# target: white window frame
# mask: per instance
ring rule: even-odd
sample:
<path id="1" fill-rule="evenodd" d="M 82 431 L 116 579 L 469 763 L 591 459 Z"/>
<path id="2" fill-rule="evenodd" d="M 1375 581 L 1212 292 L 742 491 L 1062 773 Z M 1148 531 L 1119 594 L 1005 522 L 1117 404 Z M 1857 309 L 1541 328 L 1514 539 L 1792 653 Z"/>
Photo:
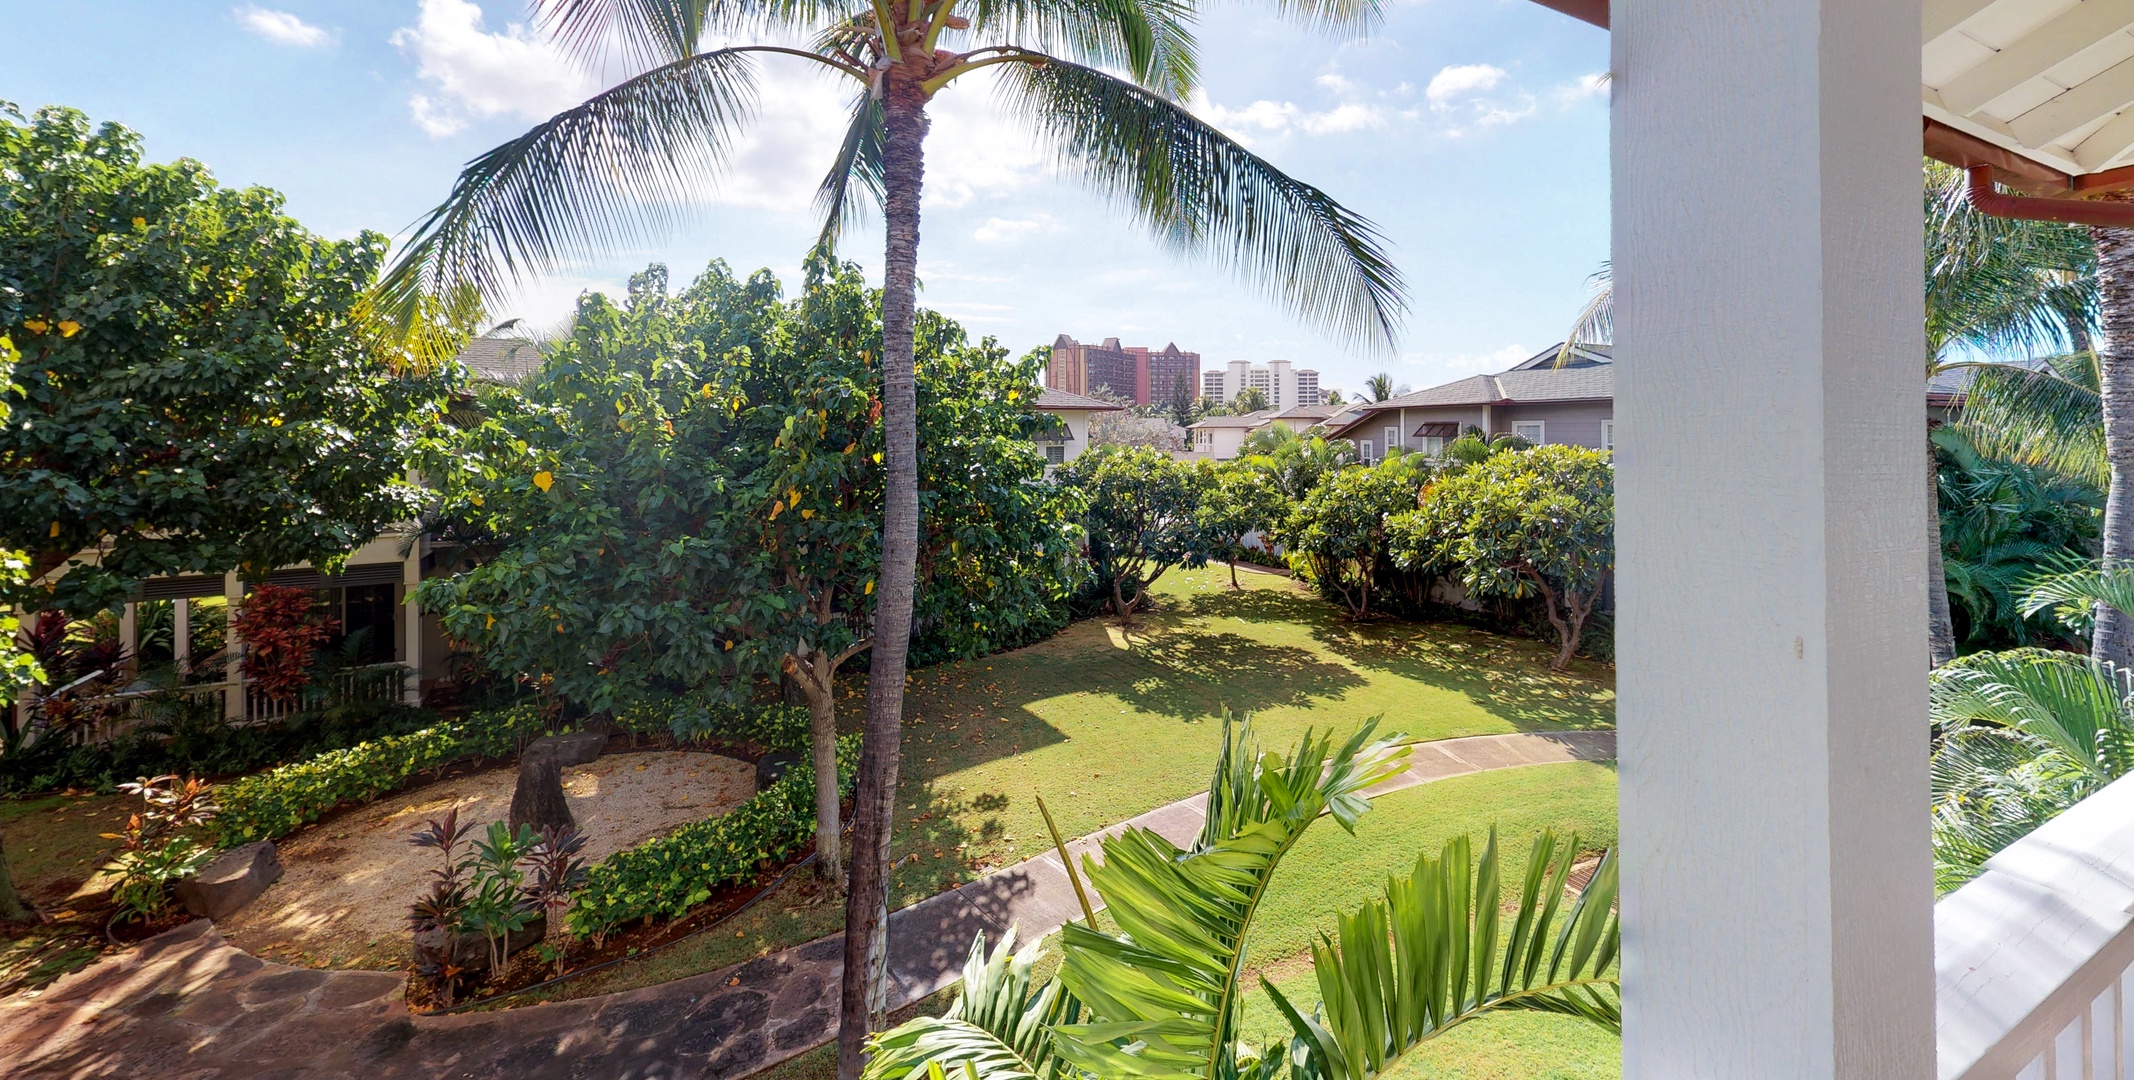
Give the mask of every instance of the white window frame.
<path id="1" fill-rule="evenodd" d="M 1615 433 L 1615 423 L 1613 418 L 1601 420 L 1600 449 L 1612 452 Z"/>
<path id="2" fill-rule="evenodd" d="M 1358 442 L 1359 458 L 1360 463 L 1369 464 L 1374 460 L 1373 453 L 1374 448 L 1372 440 L 1362 440 Z"/>
<path id="3" fill-rule="evenodd" d="M 1512 423 L 1512 432 L 1514 436 L 1524 439 L 1530 443 L 1537 446 L 1546 444 L 1546 430 L 1545 421 L 1539 420 L 1523 420 Z M 1536 432 L 1532 437 L 1526 436 L 1524 429 L 1531 428 Z"/>
<path id="4" fill-rule="evenodd" d="M 1384 428 L 1385 444 L 1388 451 L 1401 445 L 1400 434 L 1400 426 L 1396 425 L 1389 425 Z"/>
<path id="5" fill-rule="evenodd" d="M 1045 449 L 1046 464 L 1054 466 L 1064 465 L 1066 461 L 1066 448 L 1064 443 L 1055 442 L 1046 444 Z"/>
<path id="6" fill-rule="evenodd" d="M 1442 454 L 1447 440 L 1442 437 L 1427 436 L 1422 439 L 1421 453 L 1431 456 L 1438 456 Z"/>

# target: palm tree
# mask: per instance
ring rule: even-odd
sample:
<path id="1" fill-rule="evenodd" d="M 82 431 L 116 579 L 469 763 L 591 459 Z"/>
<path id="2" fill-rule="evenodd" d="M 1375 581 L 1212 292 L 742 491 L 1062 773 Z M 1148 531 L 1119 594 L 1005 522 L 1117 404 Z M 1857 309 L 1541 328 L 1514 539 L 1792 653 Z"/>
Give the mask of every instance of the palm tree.
<path id="1" fill-rule="evenodd" d="M 1341 746 L 1310 735 L 1289 756 L 1262 755 L 1248 731 L 1233 742 L 1227 724 L 1200 838 L 1186 851 L 1140 828 L 1104 841 L 1104 861 L 1083 864 L 1118 933 L 1100 931 L 1093 906 L 1062 932 L 1063 961 L 1056 979 L 1031 992 L 1036 947 L 1011 956 L 1012 938 L 987 959 L 982 935 L 972 949 L 961 997 L 945 1017 L 916 1019 L 878 1037 L 867 1080 L 952 1076 L 983 1080 L 1063 1080 L 1074 1075 L 1221 1080 L 1363 1080 L 1391 1069 L 1401 1055 L 1461 1023 L 1491 1012 L 1521 1010 L 1571 1014 L 1620 1030 L 1620 992 L 1613 968 L 1621 932 L 1611 908 L 1618 888 L 1614 859 L 1605 856 L 1566 910 L 1565 891 L 1579 846 L 1575 837 L 1539 836 L 1517 889 L 1507 897 L 1494 833 L 1479 854 L 1464 836 L 1390 882 L 1383 897 L 1340 919 L 1337 932 L 1312 949 L 1323 1006 L 1308 1016 L 1263 977 L 1260 984 L 1293 1028 L 1289 1047 L 1244 1055 L 1237 1040 L 1251 923 L 1284 854 L 1323 813 L 1349 830 L 1369 807 L 1366 788 L 1398 770 L 1395 740 L 1372 743 L 1369 723 Z"/>
<path id="2" fill-rule="evenodd" d="M 1365 383 L 1365 391 L 1373 402 L 1383 402 L 1394 396 L 1394 383 L 1390 373 L 1382 372 L 1368 378 Z"/>
<path id="3" fill-rule="evenodd" d="M 494 304 L 519 280 L 669 222 L 682 194 L 709 186 L 752 108 L 754 63 L 760 56 L 795 61 L 854 80 L 848 131 L 819 190 L 827 245 L 868 201 L 879 203 L 885 222 L 882 388 L 886 486 L 879 581 L 849 889 L 839 1074 L 855 1078 L 886 959 L 886 867 L 900 754 L 900 728 L 918 533 L 913 326 L 925 141 L 932 98 L 971 72 L 994 68 L 1004 106 L 1057 148 L 1062 165 L 1176 247 L 1212 258 L 1349 339 L 1386 346 L 1401 312 L 1400 281 L 1373 226 L 1319 190 L 1290 177 L 1200 120 L 1181 104 L 1196 86 L 1199 65 L 1190 5 L 1146 0 L 882 0 L 844 5 L 695 0 L 539 0 L 536 12 L 555 39 L 589 61 L 619 55 L 643 71 L 473 160 L 444 203 L 421 222 L 381 289 L 381 304 L 410 325 L 423 302 L 474 292 Z M 1331 26 L 1364 26 L 1377 8 L 1360 0 L 1305 0 L 1287 9 Z M 704 40 L 757 33 L 803 42 L 698 49 Z"/>
<path id="4" fill-rule="evenodd" d="M 1232 405 L 1235 414 L 1240 416 L 1268 409 L 1267 395 L 1259 388 L 1249 387 L 1242 390 L 1233 398 Z"/>

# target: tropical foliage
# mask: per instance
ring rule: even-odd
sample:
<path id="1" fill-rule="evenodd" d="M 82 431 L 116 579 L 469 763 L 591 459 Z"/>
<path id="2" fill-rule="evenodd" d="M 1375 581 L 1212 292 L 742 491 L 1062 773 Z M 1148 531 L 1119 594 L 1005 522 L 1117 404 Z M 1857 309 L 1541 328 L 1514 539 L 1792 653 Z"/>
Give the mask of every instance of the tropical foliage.
<path id="1" fill-rule="evenodd" d="M 1104 446 L 1085 452 L 1060 473 L 1062 483 L 1082 495 L 1089 561 L 1103 590 L 1110 595 L 1114 615 L 1126 620 L 1147 601 L 1148 587 L 1172 567 L 1194 568 L 1205 564 L 1212 552 L 1200 520 L 1202 493 L 1194 468 L 1161 451 L 1140 447 Z"/>
<path id="2" fill-rule="evenodd" d="M 1283 855 L 1322 814 L 1349 830 L 1369 807 L 1365 790 L 1397 769 L 1402 750 L 1367 725 L 1342 744 L 1310 735 L 1288 756 L 1262 752 L 1249 734 L 1226 735 L 1210 787 L 1208 820 L 1195 844 L 1183 850 L 1150 832 L 1133 828 L 1105 841 L 1103 862 L 1087 856 L 1082 865 L 1116 929 L 1101 930 L 1094 914 L 1062 931 L 1063 964 L 1055 981 L 1032 988 L 1036 946 L 1011 954 L 1012 936 L 988 957 L 982 936 L 973 946 L 961 997 L 944 1017 L 917 1019 L 877 1037 L 867 1075 L 878 1080 L 905 1080 L 934 1073 L 998 1080 L 1073 1076 L 1327 1080 L 1369 1077 L 1390 1067 L 1402 1054 L 1459 1024 L 1487 1012 L 1522 1009 L 1567 1013 L 1620 1027 L 1613 859 L 1605 859 L 1567 907 L 1564 896 L 1578 842 L 1542 835 L 1523 881 L 1510 895 L 1503 890 L 1494 835 L 1475 861 L 1469 841 L 1455 840 L 1437 858 L 1421 857 L 1413 874 L 1390 880 L 1384 898 L 1340 919 L 1338 930 L 1313 949 L 1323 1004 L 1308 1014 L 1262 980 L 1294 1028 L 1286 1052 L 1259 1053 L 1238 1043 L 1237 1030 L 1252 920 Z"/>
<path id="3" fill-rule="evenodd" d="M 1405 565 L 1454 571 L 1471 594 L 1522 598 L 1538 596 L 1562 646 L 1552 667 L 1566 668 L 1576 653 L 1585 625 L 1613 570 L 1613 471 L 1608 452 L 1564 445 L 1549 445 L 1516 452 L 1498 453 L 1427 488 L 1418 509 L 1400 517 L 1392 524 L 1394 556 Z"/>
<path id="4" fill-rule="evenodd" d="M 1202 496 L 1199 509 L 1199 528 L 1213 551 L 1223 556 L 1229 564 L 1232 588 L 1238 587 L 1235 565 L 1243 551 L 1246 538 L 1256 532 L 1267 537 L 1289 508 L 1270 472 L 1249 459 L 1222 462 L 1201 462 L 1196 465 Z"/>
<path id="5" fill-rule="evenodd" d="M 1423 455 L 1391 455 L 1373 466 L 1345 468 L 1328 475 L 1289 513 L 1277 534 L 1292 562 L 1325 597 L 1339 602 L 1352 618 L 1369 618 L 1374 589 L 1393 559 L 1393 519 L 1417 507 L 1418 494 L 1437 466 Z"/>
<path id="6" fill-rule="evenodd" d="M 2095 489 L 2042 468 L 1985 457 L 1974 449 L 1962 428 L 1942 427 L 1932 433 L 1938 468 L 1943 563 L 1959 652 L 2013 648 L 2027 645 L 2076 644 L 2074 637 L 2025 608 L 2023 595 L 2029 580 L 2041 570 L 2075 558 L 2088 565 L 2095 550 L 2101 498 Z M 2086 633 L 2088 618 L 2085 612 L 2076 629 Z"/>
<path id="7" fill-rule="evenodd" d="M 98 558 L 44 584 L 0 585 L 0 600 L 85 614 L 116 605 L 144 577 L 337 561 L 412 511 L 414 492 L 405 479 L 412 452 L 442 411 L 447 382 L 388 371 L 361 305 L 388 244 L 375 232 L 337 242 L 316 237 L 282 212 L 280 195 L 264 189 L 225 189 L 196 161 L 143 165 L 138 135 L 112 123 L 94 129 L 78 111 L 47 107 L 30 118 L 0 106 L 0 336 L 21 354 L 10 378 L 0 377 L 0 401 L 37 422 L 0 425 L 0 549 L 27 552 L 34 575 L 44 575 L 84 549 L 101 548 Z"/>

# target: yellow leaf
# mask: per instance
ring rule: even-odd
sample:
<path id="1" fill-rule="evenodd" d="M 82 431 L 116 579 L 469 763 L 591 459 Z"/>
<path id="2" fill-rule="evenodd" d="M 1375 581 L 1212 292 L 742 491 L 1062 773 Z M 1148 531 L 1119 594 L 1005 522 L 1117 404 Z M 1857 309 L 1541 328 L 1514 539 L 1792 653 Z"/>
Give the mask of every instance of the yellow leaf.
<path id="1" fill-rule="evenodd" d="M 70 320 L 63 320 L 58 323 L 58 327 L 63 337 L 72 338 L 81 328 L 80 323 Z"/>
<path id="2" fill-rule="evenodd" d="M 767 520 L 773 520 L 782 513 L 785 508 L 785 504 L 782 500 L 774 503 Z"/>
<path id="3" fill-rule="evenodd" d="M 700 393 L 700 397 L 709 400 L 712 396 L 712 388 L 711 384 L 707 383 L 702 386 Z"/>
<path id="4" fill-rule="evenodd" d="M 843 453 L 848 454 L 852 453 L 856 448 L 857 444 L 856 443 L 851 443 L 844 449 Z"/>
<path id="5" fill-rule="evenodd" d="M 787 496 L 787 502 L 797 505 L 799 501 L 799 495 L 796 489 L 789 489 Z"/>
<path id="6" fill-rule="evenodd" d="M 42 320 L 38 319 L 30 319 L 24 321 L 22 326 L 33 333 L 42 334 L 49 328 L 49 324 Z"/>
<path id="7" fill-rule="evenodd" d="M 485 629 L 492 628 L 496 621 L 495 617 L 492 615 L 487 615 L 486 620 Z"/>
<path id="8" fill-rule="evenodd" d="M 565 625 L 560 622 L 556 624 L 556 632 L 560 634 L 565 632 Z"/>
<path id="9" fill-rule="evenodd" d="M 723 642 L 724 651 L 731 651 L 733 647 L 733 642 L 730 640 Z"/>
<path id="10" fill-rule="evenodd" d="M 533 482 L 536 487 L 545 492 L 551 489 L 554 481 L 553 474 L 547 470 L 540 470 L 533 475 Z"/>
<path id="11" fill-rule="evenodd" d="M 482 507 L 485 501 L 483 496 L 475 495 L 470 498 L 473 505 L 477 507 Z"/>
<path id="12" fill-rule="evenodd" d="M 49 533 L 50 537 L 55 538 L 59 537 L 61 533 L 61 523 L 55 520 L 51 523 Z"/>
<path id="13" fill-rule="evenodd" d="M 875 583 L 873 580 L 869 580 L 865 586 L 864 595 L 871 595 L 875 587 Z"/>
<path id="14" fill-rule="evenodd" d="M 872 459 L 874 463 L 879 464 L 883 462 L 884 458 L 884 454 L 881 452 L 877 452 L 872 455 Z"/>
<path id="15" fill-rule="evenodd" d="M 802 512 L 802 516 L 804 520 L 811 520 L 815 513 L 814 509 L 804 509 Z"/>
<path id="16" fill-rule="evenodd" d="M 146 218 L 139 216 L 135 216 L 132 220 L 133 227 L 137 229 L 145 228 L 147 224 Z"/>

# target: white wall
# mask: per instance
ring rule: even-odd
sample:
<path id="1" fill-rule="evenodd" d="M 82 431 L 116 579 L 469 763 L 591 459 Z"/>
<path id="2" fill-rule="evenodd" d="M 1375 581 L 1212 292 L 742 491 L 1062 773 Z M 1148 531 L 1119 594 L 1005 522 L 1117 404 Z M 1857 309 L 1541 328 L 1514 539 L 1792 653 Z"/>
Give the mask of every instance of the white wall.
<path id="1" fill-rule="evenodd" d="M 1754 1076 L 1923 1080 L 1934 1072 L 1930 847 L 1926 813 L 1925 482 L 1919 191 L 1919 0 L 1619 0 L 1613 6 L 1613 162 L 1619 594 L 1617 634 L 1626 983 L 1624 1075 L 1631 1080 Z M 1713 341 L 1758 341 L 1757 364 L 1712 363 Z"/>

